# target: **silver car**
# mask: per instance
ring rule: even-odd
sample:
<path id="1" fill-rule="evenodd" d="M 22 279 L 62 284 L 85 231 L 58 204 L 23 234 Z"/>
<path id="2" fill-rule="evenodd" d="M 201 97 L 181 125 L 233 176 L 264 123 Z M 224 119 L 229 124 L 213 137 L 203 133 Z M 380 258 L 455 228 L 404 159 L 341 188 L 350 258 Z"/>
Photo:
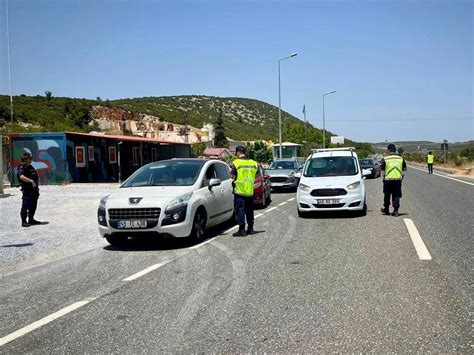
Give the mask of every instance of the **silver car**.
<path id="1" fill-rule="evenodd" d="M 302 167 L 302 165 L 300 161 L 293 159 L 280 159 L 273 162 L 265 171 L 269 178 L 272 189 L 284 188 L 291 189 L 296 189 L 299 181 L 298 174 Z"/>

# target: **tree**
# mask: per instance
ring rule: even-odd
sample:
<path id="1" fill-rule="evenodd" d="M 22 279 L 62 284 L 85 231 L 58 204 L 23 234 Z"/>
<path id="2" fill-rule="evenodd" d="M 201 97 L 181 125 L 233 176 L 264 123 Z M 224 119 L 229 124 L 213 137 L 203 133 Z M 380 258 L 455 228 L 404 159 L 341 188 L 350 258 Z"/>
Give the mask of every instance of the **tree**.
<path id="1" fill-rule="evenodd" d="M 101 97 L 97 96 L 96 99 L 96 101 L 100 103 L 102 101 Z"/>
<path id="2" fill-rule="evenodd" d="M 45 96 L 47 101 L 50 101 L 52 97 L 52 92 L 50 91 L 45 91 Z"/>
<path id="3" fill-rule="evenodd" d="M 228 143 L 225 132 L 222 116 L 222 109 L 219 110 L 219 115 L 217 119 L 215 131 L 215 135 L 214 144 L 215 147 L 228 147 Z"/>

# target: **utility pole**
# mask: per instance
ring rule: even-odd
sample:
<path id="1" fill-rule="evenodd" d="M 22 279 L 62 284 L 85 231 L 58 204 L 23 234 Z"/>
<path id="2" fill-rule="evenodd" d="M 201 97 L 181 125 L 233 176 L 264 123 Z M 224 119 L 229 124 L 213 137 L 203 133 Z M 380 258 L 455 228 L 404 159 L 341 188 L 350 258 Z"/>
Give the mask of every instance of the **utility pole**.
<path id="1" fill-rule="evenodd" d="M 8 58 L 9 76 L 9 81 L 10 103 L 10 112 L 11 124 L 10 131 L 13 131 L 13 108 L 12 87 L 12 75 L 11 62 L 10 43 L 9 22 L 9 13 L 8 0 L 6 0 L 6 18 L 7 40 L 7 54 Z"/>

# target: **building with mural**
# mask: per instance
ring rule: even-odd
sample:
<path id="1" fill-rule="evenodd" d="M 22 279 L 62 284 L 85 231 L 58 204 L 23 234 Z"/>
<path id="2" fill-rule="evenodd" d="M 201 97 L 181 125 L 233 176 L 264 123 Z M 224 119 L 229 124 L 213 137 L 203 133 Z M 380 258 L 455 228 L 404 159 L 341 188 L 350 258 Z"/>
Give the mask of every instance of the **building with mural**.
<path id="1" fill-rule="evenodd" d="M 25 133 L 9 135 L 9 142 L 10 160 L 12 169 L 11 180 L 12 186 L 17 186 L 16 168 L 20 163 L 21 154 L 25 151 L 31 152 L 33 159 L 33 166 L 37 170 L 40 180 L 40 184 L 61 184 L 75 182 L 106 182 L 123 181 L 139 168 L 148 163 L 155 161 L 174 158 L 184 158 L 191 157 L 191 145 L 186 143 L 168 142 L 162 140 L 132 136 L 85 133 L 59 132 L 57 133 Z"/>

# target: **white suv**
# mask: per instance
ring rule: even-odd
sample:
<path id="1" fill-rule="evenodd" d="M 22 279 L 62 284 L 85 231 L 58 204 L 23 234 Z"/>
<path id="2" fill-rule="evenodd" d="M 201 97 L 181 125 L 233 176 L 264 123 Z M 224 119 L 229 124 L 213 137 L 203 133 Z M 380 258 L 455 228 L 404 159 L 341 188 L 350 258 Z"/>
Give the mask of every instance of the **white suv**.
<path id="1" fill-rule="evenodd" d="M 361 171 L 359 161 L 354 148 L 335 148 L 333 149 L 315 149 L 306 162 L 301 177 L 297 192 L 297 203 L 298 215 L 302 217 L 309 212 L 320 211 L 328 211 L 353 210 L 365 215 L 367 210 L 364 177 L 370 175 L 370 171 L 366 170 Z"/>
<path id="2" fill-rule="evenodd" d="M 232 183 L 229 167 L 223 162 L 216 160 L 188 159 L 172 159 L 149 164 L 139 169 L 121 185 L 117 191 L 101 199 L 98 211 L 98 221 L 100 234 L 111 244 L 120 244 L 126 242 L 129 236 L 153 237 L 153 235 L 165 235 L 175 237 L 191 237 L 196 241 L 203 240 L 206 228 L 228 220 L 233 217 L 233 206 Z"/>

